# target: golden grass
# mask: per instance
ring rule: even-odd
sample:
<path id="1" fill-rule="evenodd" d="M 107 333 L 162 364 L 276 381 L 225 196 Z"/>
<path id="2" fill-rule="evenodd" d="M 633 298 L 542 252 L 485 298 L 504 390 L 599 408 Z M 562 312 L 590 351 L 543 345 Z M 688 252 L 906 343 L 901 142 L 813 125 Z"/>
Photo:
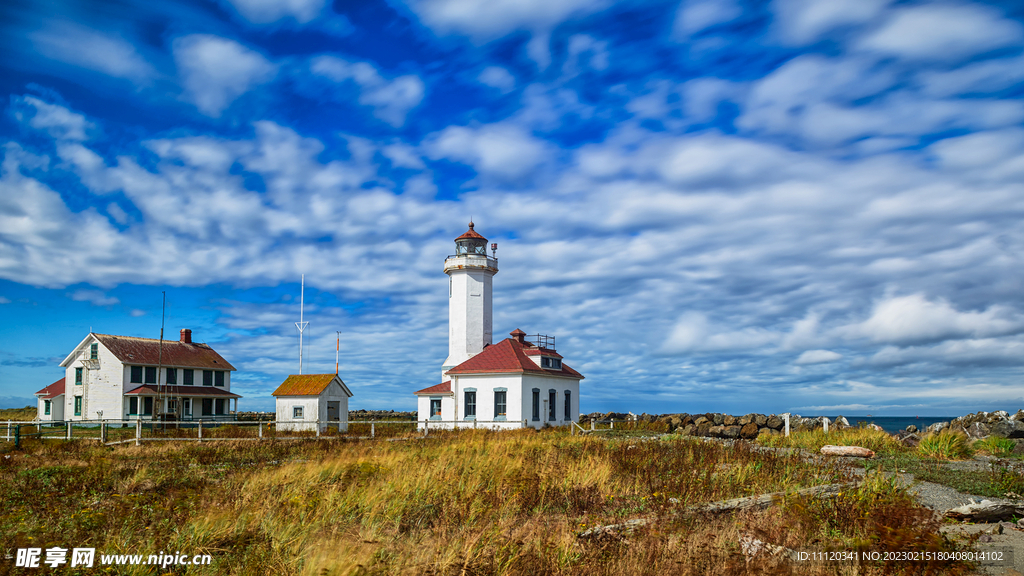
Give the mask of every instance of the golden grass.
<path id="1" fill-rule="evenodd" d="M 944 460 L 958 460 L 970 458 L 973 452 L 969 444 L 969 437 L 962 432 L 945 429 L 937 433 L 929 433 L 922 437 L 917 449 L 918 453 L 924 456 Z"/>
<path id="2" fill-rule="evenodd" d="M 739 573 L 848 574 L 841 564 L 782 565 L 769 557 L 748 562 L 738 550 L 738 536 L 751 530 L 776 543 L 791 546 L 885 547 L 889 533 L 914 534 L 921 546 L 934 546 L 934 526 L 921 520 L 912 502 L 898 489 L 876 480 L 832 501 L 793 498 L 767 512 L 736 517 L 684 519 L 673 513 L 685 505 L 846 480 L 845 470 L 791 456 L 758 453 L 741 441 L 731 447 L 690 439 L 668 441 L 571 437 L 562 432 L 504 432 L 466 431 L 403 441 L 252 442 L 132 446 L 111 450 L 80 442 L 34 444 L 0 469 L 0 547 L 15 548 L 41 542 L 45 545 L 94 545 L 101 550 L 148 554 L 166 550 L 213 554 L 215 566 L 186 573 L 319 575 L 332 574 L 572 575 L 629 574 L 732 574 Z M 625 540 L 582 541 L 575 534 L 595 524 L 609 524 L 635 517 L 658 518 L 650 527 Z M 889 574 L 910 568 L 865 565 L 861 574 Z M 124 574 L 145 574 L 146 570 L 123 569 Z"/>
<path id="3" fill-rule="evenodd" d="M 757 442 L 766 446 L 779 447 L 802 448 L 817 453 L 823 445 L 854 446 L 860 446 L 871 450 L 877 453 L 895 453 L 905 451 L 905 447 L 884 431 L 857 427 L 851 427 L 840 430 L 833 429 L 827 434 L 821 430 L 792 432 L 789 437 L 764 434 L 758 437 Z"/>

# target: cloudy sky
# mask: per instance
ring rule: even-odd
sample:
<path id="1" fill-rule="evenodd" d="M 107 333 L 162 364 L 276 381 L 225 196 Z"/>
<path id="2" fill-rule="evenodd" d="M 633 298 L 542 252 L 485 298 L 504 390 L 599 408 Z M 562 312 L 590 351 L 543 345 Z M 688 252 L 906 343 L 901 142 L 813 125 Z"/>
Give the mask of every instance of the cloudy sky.
<path id="1" fill-rule="evenodd" d="M 306 371 L 334 371 L 336 332 L 341 331 L 341 373 L 354 392 L 352 408 L 412 409 L 414 390 L 435 384 L 447 350 L 447 283 L 441 264 L 470 219 L 499 248 L 493 300 L 496 338 L 516 329 L 555 335 L 565 361 L 583 373 L 582 410 L 956 415 L 967 411 L 1024 408 L 1024 226 L 1024 9 L 1019 2 L 904 2 L 881 0 L 702 0 L 627 2 L 584 0 L 189 0 L 24 2 L 0 6 L 0 363 L 0 406 L 25 406 L 35 391 L 62 376 L 57 363 L 91 330 L 101 333 L 158 337 L 162 291 L 166 292 L 168 337 L 187 327 L 233 363 L 242 409 L 271 409 L 270 392 L 296 367 L 299 278 L 306 274 Z"/>

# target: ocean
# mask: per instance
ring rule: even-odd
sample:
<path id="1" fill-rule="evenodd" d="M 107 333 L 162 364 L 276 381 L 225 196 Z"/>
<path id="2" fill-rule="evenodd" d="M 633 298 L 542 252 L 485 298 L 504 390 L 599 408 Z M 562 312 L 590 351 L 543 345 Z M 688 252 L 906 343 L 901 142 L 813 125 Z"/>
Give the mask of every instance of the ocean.
<path id="1" fill-rule="evenodd" d="M 951 421 L 957 416 L 927 416 L 923 417 L 913 416 L 870 416 L 844 415 L 851 425 L 856 426 L 859 421 L 873 423 L 883 428 L 886 432 L 893 433 L 903 430 L 908 426 L 914 424 L 920 431 L 933 423 L 947 421 Z M 837 416 L 828 415 L 829 420 L 833 422 Z"/>

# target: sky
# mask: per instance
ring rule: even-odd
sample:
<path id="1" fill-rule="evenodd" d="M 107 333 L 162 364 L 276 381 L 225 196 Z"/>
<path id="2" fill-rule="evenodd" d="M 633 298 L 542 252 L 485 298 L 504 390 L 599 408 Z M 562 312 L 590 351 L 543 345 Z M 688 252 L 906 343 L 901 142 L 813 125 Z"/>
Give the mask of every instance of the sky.
<path id="1" fill-rule="evenodd" d="M 341 375 L 354 393 L 350 408 L 414 410 L 414 391 L 435 384 L 447 352 L 447 283 L 442 264 L 470 220 L 497 248 L 500 271 L 494 279 L 494 332 L 497 339 L 514 330 L 554 335 L 566 363 L 583 373 L 580 411 L 934 415 L 1024 408 L 1024 226 L 1024 6 L 1017 2 L 905 2 L 882 0 L 703 0 L 624 2 L 609 0 L 147 0 L 11 0 L 0 9 L 0 408 L 34 404 L 33 393 L 62 376 L 59 362 L 90 332 L 157 338 L 165 293 L 167 338 L 186 327 L 237 367 L 231 382 L 242 410 L 272 410 L 272 390 L 298 368 L 299 279 L 305 274 L 304 372 L 333 372 L 339 336 Z"/>

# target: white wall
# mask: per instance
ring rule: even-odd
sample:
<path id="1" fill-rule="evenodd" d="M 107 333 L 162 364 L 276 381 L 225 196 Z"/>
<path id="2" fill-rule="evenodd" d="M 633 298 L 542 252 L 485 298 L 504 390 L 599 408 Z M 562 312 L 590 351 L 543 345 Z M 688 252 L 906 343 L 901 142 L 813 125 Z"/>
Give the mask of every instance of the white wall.
<path id="1" fill-rule="evenodd" d="M 493 258 L 460 256 L 446 260 L 446 271 L 449 275 L 450 294 L 449 303 L 449 354 L 442 369 L 442 381 L 447 378 L 444 374 L 446 370 L 458 365 L 483 350 L 484 345 L 492 343 L 493 334 L 492 309 L 492 286 L 493 276 L 496 272 L 496 262 Z"/>
<path id="2" fill-rule="evenodd" d="M 276 396 L 276 411 L 277 429 L 281 431 L 316 431 L 316 420 L 321 421 L 320 428 L 322 432 L 329 428 L 339 427 L 343 432 L 348 430 L 348 396 L 336 381 L 332 381 L 330 385 L 318 396 Z M 339 401 L 339 413 L 338 424 L 328 424 L 328 405 L 329 401 Z M 303 409 L 303 416 L 300 420 L 293 417 L 293 409 L 300 405 Z"/>
<path id="3" fill-rule="evenodd" d="M 60 395 L 51 399 L 51 412 L 49 415 L 45 414 L 45 400 L 41 397 L 37 397 L 37 416 L 40 421 L 59 421 L 63 420 L 64 401 L 64 395 Z"/>

